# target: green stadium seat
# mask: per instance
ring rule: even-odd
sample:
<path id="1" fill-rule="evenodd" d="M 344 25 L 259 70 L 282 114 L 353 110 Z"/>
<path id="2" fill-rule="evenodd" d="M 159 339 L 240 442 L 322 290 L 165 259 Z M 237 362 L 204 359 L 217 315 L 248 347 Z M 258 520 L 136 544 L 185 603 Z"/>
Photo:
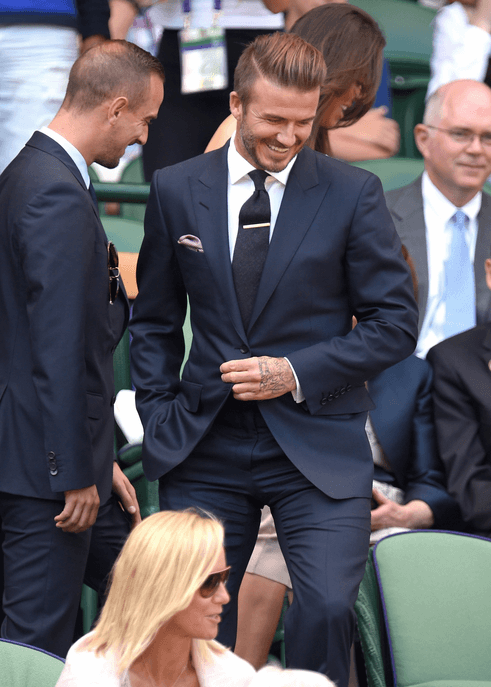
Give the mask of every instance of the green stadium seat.
<path id="1" fill-rule="evenodd" d="M 422 120 L 426 92 L 430 76 L 430 58 L 432 50 L 432 30 L 431 23 L 436 11 L 405 0 L 353 0 L 353 4 L 368 12 L 379 24 L 386 36 L 387 44 L 384 54 L 388 61 L 391 73 L 391 89 L 393 100 L 393 116 L 401 128 L 401 147 L 399 155 L 403 157 L 421 157 L 414 143 L 413 132 L 414 126 Z"/>

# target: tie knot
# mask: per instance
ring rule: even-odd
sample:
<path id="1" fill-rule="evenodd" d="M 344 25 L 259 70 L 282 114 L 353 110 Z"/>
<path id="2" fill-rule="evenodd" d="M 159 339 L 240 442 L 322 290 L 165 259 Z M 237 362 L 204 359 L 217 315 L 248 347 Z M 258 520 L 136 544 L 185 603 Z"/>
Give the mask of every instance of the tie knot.
<path id="1" fill-rule="evenodd" d="M 255 190 L 265 190 L 265 181 L 268 175 L 267 171 L 256 169 L 249 172 L 249 176 L 252 180 L 255 186 Z"/>
<path id="2" fill-rule="evenodd" d="M 469 218 L 468 217 L 462 210 L 457 210 L 457 211 L 452 218 L 457 228 L 464 230 L 466 227 Z"/>

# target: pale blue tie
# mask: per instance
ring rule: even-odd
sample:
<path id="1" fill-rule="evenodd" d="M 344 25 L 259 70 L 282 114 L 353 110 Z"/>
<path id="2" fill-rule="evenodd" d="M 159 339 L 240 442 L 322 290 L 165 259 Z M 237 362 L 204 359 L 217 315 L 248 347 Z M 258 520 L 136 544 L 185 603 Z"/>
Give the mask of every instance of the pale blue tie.
<path id="1" fill-rule="evenodd" d="M 475 288 L 473 267 L 470 257 L 465 235 L 468 217 L 462 210 L 458 210 L 450 221 L 452 225 L 452 237 L 449 256 L 445 264 L 445 292 L 444 296 L 446 309 L 445 314 L 444 334 L 445 339 L 475 326 Z"/>

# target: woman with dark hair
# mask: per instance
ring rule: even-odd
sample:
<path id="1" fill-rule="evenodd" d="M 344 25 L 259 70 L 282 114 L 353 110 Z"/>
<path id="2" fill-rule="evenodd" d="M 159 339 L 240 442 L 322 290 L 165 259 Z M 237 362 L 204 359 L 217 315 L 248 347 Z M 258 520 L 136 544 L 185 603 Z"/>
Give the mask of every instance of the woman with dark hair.
<path id="1" fill-rule="evenodd" d="M 352 5 L 346 4 L 330 3 L 312 9 L 295 22 L 291 31 L 316 47 L 323 54 L 327 67 L 327 77 L 321 92 L 317 114 L 313 127 L 310 141 L 311 147 L 321 152 L 331 153 L 327 130 L 352 125 L 368 112 L 374 103 L 381 75 L 383 59 L 383 51 L 386 41 L 378 25 L 372 17 L 362 10 Z M 351 104 L 347 107 L 344 103 L 348 94 L 351 98 Z"/>
<path id="2" fill-rule="evenodd" d="M 298 35 L 321 51 L 327 66 L 327 79 L 321 90 L 321 97 L 309 144 L 315 150 L 348 160 L 388 157 L 398 150 L 399 135 L 397 123 L 385 118 L 381 108 L 372 111 L 368 116 L 371 121 L 357 132 L 351 129 L 352 141 L 348 135 L 341 141 L 329 131 L 352 126 L 368 113 L 374 103 L 381 76 L 383 63 L 383 51 L 386 41 L 376 21 L 364 11 L 346 3 L 329 2 L 312 9 L 298 19 L 292 27 L 290 32 Z M 206 152 L 222 146 L 235 130 L 235 120 L 231 115 L 221 125 L 209 143 Z M 384 139 L 384 147 L 379 144 L 379 138 Z"/>

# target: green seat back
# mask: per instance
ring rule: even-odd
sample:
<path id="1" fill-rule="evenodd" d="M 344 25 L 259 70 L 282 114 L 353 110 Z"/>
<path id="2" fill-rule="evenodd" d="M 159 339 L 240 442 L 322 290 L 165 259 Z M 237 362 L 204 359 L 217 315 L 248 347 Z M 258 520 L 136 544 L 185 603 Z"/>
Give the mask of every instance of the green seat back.
<path id="1" fill-rule="evenodd" d="M 0 685 L 7 687 L 54 687 L 63 669 L 63 660 L 33 647 L 29 647 L 4 640 L 0 640 Z"/>
<path id="2" fill-rule="evenodd" d="M 415 180 L 424 171 L 424 164 L 423 160 L 400 158 L 395 157 L 381 160 L 372 160 L 353 163 L 353 165 L 374 173 L 380 178 L 385 192 L 405 186 Z"/>
<path id="3" fill-rule="evenodd" d="M 393 110 L 392 115 L 399 125 L 401 130 L 400 156 L 419 158 L 420 154 L 414 142 L 413 131 L 415 125 L 422 121 L 426 93 L 430 75 L 430 58 L 432 50 L 432 28 L 431 23 L 435 15 L 435 11 L 404 0 L 353 0 L 353 4 L 365 10 L 378 22 L 385 35 L 387 43 L 384 53 L 389 65 L 391 76 L 391 86 Z"/>
<path id="4" fill-rule="evenodd" d="M 382 539 L 375 547 L 374 558 L 384 609 L 385 620 L 396 687 L 491 687 L 491 541 L 466 535 L 427 530 L 403 533 Z"/>
<path id="5" fill-rule="evenodd" d="M 103 226 L 109 240 L 113 242 L 119 252 L 138 253 L 140 249 L 143 238 L 144 231 L 142 222 L 124 218 L 120 216 L 111 216 L 103 215 L 101 219 Z"/>

